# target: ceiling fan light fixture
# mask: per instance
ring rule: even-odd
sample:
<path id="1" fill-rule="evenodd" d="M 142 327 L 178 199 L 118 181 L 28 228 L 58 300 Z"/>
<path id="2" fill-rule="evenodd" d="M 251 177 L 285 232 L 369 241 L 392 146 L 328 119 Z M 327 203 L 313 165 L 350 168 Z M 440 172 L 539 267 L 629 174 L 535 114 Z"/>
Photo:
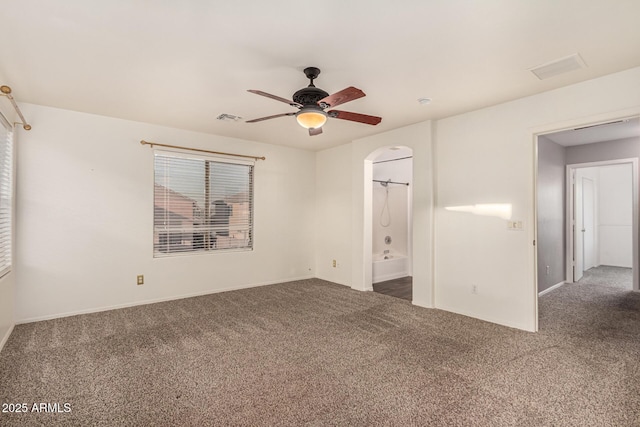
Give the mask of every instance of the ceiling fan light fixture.
<path id="1" fill-rule="evenodd" d="M 316 129 L 322 127 L 326 123 L 327 119 L 327 115 L 324 111 L 317 109 L 306 109 L 302 108 L 296 115 L 297 122 L 303 127 L 307 129 L 311 129 L 312 128 Z"/>

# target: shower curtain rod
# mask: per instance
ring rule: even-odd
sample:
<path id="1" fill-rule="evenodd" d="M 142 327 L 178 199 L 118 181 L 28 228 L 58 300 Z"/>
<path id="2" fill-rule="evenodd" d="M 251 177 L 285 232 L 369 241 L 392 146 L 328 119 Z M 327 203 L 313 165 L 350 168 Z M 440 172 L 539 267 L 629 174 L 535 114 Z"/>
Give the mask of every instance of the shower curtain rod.
<path id="1" fill-rule="evenodd" d="M 9 86 L 3 85 L 0 88 L 0 95 L 7 97 L 18 115 L 23 122 L 17 123 L 22 125 L 24 130 L 31 130 L 31 125 L 27 123 L 27 122 L 22 113 L 11 94 L 12 90 Z"/>
<path id="2" fill-rule="evenodd" d="M 145 145 L 150 145 L 151 149 L 155 146 L 187 150 L 191 151 L 208 153 L 213 154 L 225 155 L 230 156 L 236 157 L 249 158 L 257 160 L 266 160 L 266 157 L 262 156 L 254 156 L 238 154 L 206 150 L 179 146 L 158 143 L 142 140 L 141 139 L 140 144 Z"/>
<path id="3" fill-rule="evenodd" d="M 390 184 L 396 184 L 409 186 L 409 183 L 395 182 L 388 180 L 389 181 L 377 180 L 374 179 L 373 182 L 385 183 Z"/>

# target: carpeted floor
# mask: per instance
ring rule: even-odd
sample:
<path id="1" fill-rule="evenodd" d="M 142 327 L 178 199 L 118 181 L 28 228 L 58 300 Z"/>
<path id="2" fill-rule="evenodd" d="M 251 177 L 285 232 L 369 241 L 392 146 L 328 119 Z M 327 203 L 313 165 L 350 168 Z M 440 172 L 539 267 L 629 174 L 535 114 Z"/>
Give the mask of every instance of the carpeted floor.
<path id="1" fill-rule="evenodd" d="M 527 333 L 454 314 L 412 306 L 409 302 L 371 292 L 360 292 L 319 280 L 306 280 L 17 326 L 0 356 L 0 403 L 26 403 L 30 412 L 35 402 L 70 404 L 70 413 L 0 413 L 0 425 L 137 425 L 144 426 L 185 425 L 402 426 L 417 425 L 450 426 L 639 426 L 640 418 L 640 295 L 611 287 L 584 284 L 566 285 L 540 298 L 540 333 Z"/>
<path id="2" fill-rule="evenodd" d="M 601 266 L 591 268 L 584 272 L 582 277 L 579 281 L 579 283 L 615 287 L 620 289 L 629 290 L 633 290 L 633 271 L 631 268 L 627 268 L 601 265 Z"/>

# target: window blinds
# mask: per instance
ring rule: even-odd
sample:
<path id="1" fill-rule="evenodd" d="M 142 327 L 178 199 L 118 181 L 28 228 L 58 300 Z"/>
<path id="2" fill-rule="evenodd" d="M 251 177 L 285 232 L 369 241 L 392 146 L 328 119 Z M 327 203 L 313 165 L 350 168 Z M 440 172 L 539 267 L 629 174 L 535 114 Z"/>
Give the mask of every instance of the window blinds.
<path id="1" fill-rule="evenodd" d="M 239 161 L 235 162 L 220 159 L 161 152 L 156 152 L 154 163 L 155 184 L 154 189 L 154 256 L 158 257 L 183 253 L 237 249 L 253 249 L 253 164 Z"/>
<path id="2" fill-rule="evenodd" d="M 12 255 L 12 199 L 13 187 L 12 183 L 13 173 L 13 135 L 11 125 L 0 114 L 0 277 L 11 271 Z"/>

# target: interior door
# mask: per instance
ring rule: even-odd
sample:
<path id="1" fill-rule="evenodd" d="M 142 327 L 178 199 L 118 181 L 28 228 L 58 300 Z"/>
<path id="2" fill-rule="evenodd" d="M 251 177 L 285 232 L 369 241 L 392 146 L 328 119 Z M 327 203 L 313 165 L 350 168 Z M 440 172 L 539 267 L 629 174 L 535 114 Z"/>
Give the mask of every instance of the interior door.
<path id="1" fill-rule="evenodd" d="M 594 183 L 591 179 L 583 178 L 582 193 L 582 213 L 583 222 L 581 231 L 583 236 L 583 271 L 585 271 L 596 266 L 595 255 L 595 204 Z"/>

